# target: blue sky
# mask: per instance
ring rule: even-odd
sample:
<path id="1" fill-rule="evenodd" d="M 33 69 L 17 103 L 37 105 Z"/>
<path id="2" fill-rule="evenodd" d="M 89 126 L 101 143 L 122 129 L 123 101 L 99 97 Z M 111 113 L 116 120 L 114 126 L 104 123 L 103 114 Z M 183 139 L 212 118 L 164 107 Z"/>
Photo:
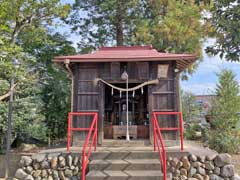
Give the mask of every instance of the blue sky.
<path id="1" fill-rule="evenodd" d="M 219 56 L 208 56 L 204 51 L 204 50 L 206 46 L 214 44 L 214 40 L 212 39 L 208 39 L 204 41 L 203 46 L 203 62 L 201 62 L 197 70 L 194 74 L 189 77 L 188 81 L 181 81 L 181 86 L 183 90 L 190 92 L 197 95 L 208 94 L 212 94 L 216 85 L 217 81 L 217 78 L 216 73 L 220 71 L 221 69 L 226 68 L 231 69 L 236 75 L 236 79 L 239 83 L 240 85 L 240 63 L 228 62 L 220 59 Z M 76 47 L 77 47 L 78 37 L 76 34 L 71 33 L 70 27 L 66 25 L 62 25 L 61 27 L 58 27 L 57 31 L 61 33 L 65 33 L 69 40 L 73 42 Z M 75 1 L 71 0 L 61 0 L 63 4 L 68 3 L 72 4 Z"/>
<path id="2" fill-rule="evenodd" d="M 208 94 L 212 94 L 214 90 L 215 86 L 217 82 L 217 78 L 216 73 L 220 71 L 221 69 L 226 68 L 231 69 L 236 75 L 236 79 L 240 84 L 240 63 L 228 62 L 220 59 L 219 56 L 209 56 L 203 51 L 203 62 L 201 62 L 196 72 L 191 76 L 190 76 L 188 81 L 181 81 L 181 86 L 183 90 L 191 92 L 197 95 Z M 214 40 L 212 39 L 207 39 L 203 44 L 203 49 L 207 46 L 210 45 L 214 44 Z"/>

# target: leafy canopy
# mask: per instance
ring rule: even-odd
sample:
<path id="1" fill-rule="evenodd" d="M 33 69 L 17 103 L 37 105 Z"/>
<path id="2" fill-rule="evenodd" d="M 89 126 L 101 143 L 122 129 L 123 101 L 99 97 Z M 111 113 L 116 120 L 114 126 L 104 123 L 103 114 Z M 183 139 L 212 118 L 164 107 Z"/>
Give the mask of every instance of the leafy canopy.
<path id="1" fill-rule="evenodd" d="M 215 0 L 214 2 L 214 6 L 212 9 L 212 15 L 211 22 L 212 20 L 212 25 L 215 31 L 216 43 L 215 45 L 207 48 L 206 51 L 211 53 L 215 55 L 219 54 L 221 58 L 225 58 L 228 61 L 240 61 L 240 9 L 240 5 L 239 1 L 233 0 Z"/>
<path id="2" fill-rule="evenodd" d="M 168 1 L 160 0 L 155 1 L 135 0 L 130 1 L 120 0 L 101 1 L 97 0 L 91 1 L 81 1 L 75 0 L 74 9 L 71 16 L 66 22 L 73 26 L 72 30 L 80 35 L 80 40 L 79 44 L 80 48 L 90 50 L 99 46 L 114 45 L 126 45 L 147 44 L 151 44 L 160 51 L 164 51 L 180 53 L 186 52 L 189 53 L 200 53 L 201 26 L 200 21 L 201 16 L 200 14 L 201 8 L 191 1 L 178 1 L 172 0 Z"/>
<path id="3" fill-rule="evenodd" d="M 43 44 L 49 41 L 48 34 L 48 26 L 53 24 L 53 19 L 66 17 L 69 11 L 70 7 L 69 5 L 62 5 L 59 0 L 42 0 L 44 1 L 24 0 L 15 1 L 7 0 L 1 1 L 0 12 L 0 98 L 0 139 L 5 138 L 4 133 L 6 132 L 7 122 L 8 93 L 10 88 L 10 79 L 12 79 L 15 73 L 15 90 L 14 97 L 15 97 L 13 113 L 13 133 L 16 135 L 22 134 L 37 135 L 39 132 L 39 137 L 44 138 L 44 135 L 40 133 L 37 129 L 45 130 L 44 123 L 43 124 L 44 117 L 41 113 L 42 103 L 41 96 L 39 96 L 42 87 L 39 83 L 39 77 L 41 74 L 41 62 L 38 62 L 39 58 L 38 56 L 39 49 L 38 47 L 40 42 Z M 12 58 L 18 58 L 22 63 L 21 67 L 17 70 L 12 66 Z"/>

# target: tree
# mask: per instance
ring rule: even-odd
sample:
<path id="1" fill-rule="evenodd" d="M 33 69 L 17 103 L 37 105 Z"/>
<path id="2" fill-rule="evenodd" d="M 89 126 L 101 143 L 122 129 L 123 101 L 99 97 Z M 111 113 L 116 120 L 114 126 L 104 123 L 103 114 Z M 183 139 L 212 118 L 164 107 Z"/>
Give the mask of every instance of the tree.
<path id="1" fill-rule="evenodd" d="M 183 117 L 186 122 L 193 122 L 194 118 L 198 117 L 200 114 L 201 108 L 197 101 L 195 97 L 192 93 L 188 92 L 181 91 L 181 95 L 182 107 Z"/>
<path id="2" fill-rule="evenodd" d="M 122 0 L 107 0 L 103 1 L 97 0 L 89 1 L 85 0 L 83 1 L 75 0 L 74 9 L 71 15 L 66 22 L 72 26 L 72 31 L 79 34 L 80 41 L 78 44 L 82 52 L 86 53 L 101 46 L 124 45 L 137 45 L 152 44 L 158 51 L 174 53 L 193 53 L 200 56 L 201 54 L 201 40 L 203 33 L 200 21 L 201 19 L 201 11 L 203 6 L 197 5 L 203 3 L 199 1 L 194 2 L 190 0 L 184 1 L 179 1 L 171 0 L 167 1 L 161 0 L 150 1 L 144 0 L 134 0 L 130 1 Z M 198 63 L 195 63 L 183 74 L 182 78 L 187 79 L 186 73 L 193 73 L 196 68 Z"/>
<path id="3" fill-rule="evenodd" d="M 211 53 L 215 55 L 219 54 L 221 58 L 225 58 L 228 61 L 240 61 L 240 45 L 239 47 L 240 41 L 240 5 L 239 1 L 231 0 L 215 0 L 214 2 L 214 6 L 212 9 L 212 16 L 211 20 L 213 28 L 215 29 L 215 33 L 216 41 L 215 45 L 207 48 L 206 51 Z"/>
<path id="4" fill-rule="evenodd" d="M 111 45 L 117 45 L 119 46 L 128 44 L 129 39 L 133 36 L 133 30 L 136 25 L 136 21 L 139 17 L 138 5 L 140 0 L 129 1 L 123 0 L 103 0 L 105 1 L 97 0 L 90 1 L 86 0 L 81 0 L 83 1 L 76 0 L 74 5 L 72 14 L 66 22 L 72 26 L 72 30 L 80 35 L 79 37 L 80 39 L 79 46 L 83 52 L 87 52 L 100 46 Z"/>
<path id="5" fill-rule="evenodd" d="M 35 56 L 24 50 L 25 45 L 31 42 L 41 41 L 44 42 L 46 37 L 47 31 L 48 30 L 47 26 L 51 24 L 53 19 L 57 17 L 62 18 L 66 16 L 70 7 L 67 5 L 61 5 L 59 0 L 40 1 L 28 0 L 12 1 L 8 0 L 6 1 L 1 1 L 0 12 L 0 84 L 1 82 L 0 88 L 0 138 L 2 143 L 6 131 L 7 113 L 7 108 L 9 93 L 10 81 L 15 70 L 11 62 L 12 58 L 17 58 L 21 60 L 22 64 L 20 69 L 16 73 L 14 89 L 15 91 L 15 98 L 13 118 L 14 118 L 13 129 L 15 135 L 27 133 L 28 134 L 34 133 L 31 128 L 36 125 L 41 125 L 43 118 L 40 112 L 40 99 L 38 95 L 40 88 L 38 85 L 38 63 Z M 22 36 L 25 34 L 31 35 L 31 32 L 35 32 L 34 36 Z"/>
<path id="6" fill-rule="evenodd" d="M 180 1 L 170 0 L 168 1 L 158 0 L 156 1 L 147 1 L 144 15 L 139 22 L 136 28 L 136 32 L 134 37 L 134 41 L 138 44 L 152 44 L 157 50 L 161 52 L 180 53 L 193 53 L 199 56 L 201 55 L 201 43 L 202 31 L 200 22 L 201 16 L 201 8 L 192 1 Z M 185 74 L 183 74 L 182 78 L 187 79 L 186 73 L 193 73 L 196 68 L 198 63 L 195 63 L 185 71 Z"/>
<path id="7" fill-rule="evenodd" d="M 49 142 L 54 142 L 54 140 L 58 140 L 61 138 L 65 137 L 67 129 L 67 116 L 70 109 L 70 80 L 66 72 L 63 68 L 58 67 L 52 63 L 52 59 L 56 56 L 61 55 L 71 55 L 76 53 L 74 46 L 73 48 L 71 42 L 67 41 L 65 37 L 57 33 L 53 35 L 49 35 L 49 43 L 47 44 L 45 43 L 38 45 L 38 60 L 42 67 L 39 73 L 40 74 L 39 78 L 39 82 L 41 87 L 40 97 L 42 103 L 41 112 L 44 117 L 44 123 L 46 127 L 46 132 Z M 37 49 L 33 49 L 34 51 Z"/>
<path id="8" fill-rule="evenodd" d="M 212 113 L 212 117 L 213 129 L 211 133 L 210 140 L 210 146 L 218 151 L 223 152 L 235 152 L 239 150 L 240 143 L 240 139 L 235 136 L 234 133 L 239 117 L 238 115 L 240 107 L 240 96 L 239 98 L 240 91 L 240 87 L 238 83 L 235 79 L 235 75 L 231 70 L 223 69 L 218 75 L 219 81 L 215 91 L 216 97 L 213 102 Z"/>
<path id="9" fill-rule="evenodd" d="M 124 45 L 147 44 L 151 44 L 160 51 L 179 52 L 186 52 L 191 53 L 200 52 L 201 25 L 199 21 L 201 17 L 200 14 L 200 7 L 189 1 L 183 2 L 174 0 L 168 1 L 164 1 L 160 0 L 154 1 L 137 0 L 131 1 L 120 0 L 102 1 L 97 0 L 91 1 L 79 1 L 77 0 L 74 5 L 74 10 L 67 22 L 72 26 L 72 30 L 80 34 L 81 41 L 79 42 L 80 48 L 84 48 L 88 43 L 87 47 L 95 48 L 100 46 L 109 45 Z"/>

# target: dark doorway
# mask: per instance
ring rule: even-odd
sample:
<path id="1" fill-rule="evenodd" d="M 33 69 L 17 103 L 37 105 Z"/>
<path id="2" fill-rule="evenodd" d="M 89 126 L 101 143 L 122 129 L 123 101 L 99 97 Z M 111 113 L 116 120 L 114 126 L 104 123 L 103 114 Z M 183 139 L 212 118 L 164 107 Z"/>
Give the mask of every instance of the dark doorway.
<path id="1" fill-rule="evenodd" d="M 126 92 L 121 92 L 117 90 L 113 90 L 111 87 L 107 86 L 105 88 L 105 101 L 104 136 L 105 139 L 123 139 L 126 137 L 124 132 L 125 132 L 124 128 L 126 127 Z M 136 139 L 145 139 L 149 138 L 149 131 L 148 98 L 148 90 L 147 85 L 141 89 L 139 89 L 134 92 L 129 92 L 129 99 L 128 101 L 129 105 L 128 110 L 129 110 L 128 114 L 129 118 L 129 127 L 132 134 L 130 132 L 130 138 Z M 127 87 L 125 83 L 112 84 L 123 88 Z M 136 86 L 140 84 L 134 83 L 129 83 L 129 88 Z"/>

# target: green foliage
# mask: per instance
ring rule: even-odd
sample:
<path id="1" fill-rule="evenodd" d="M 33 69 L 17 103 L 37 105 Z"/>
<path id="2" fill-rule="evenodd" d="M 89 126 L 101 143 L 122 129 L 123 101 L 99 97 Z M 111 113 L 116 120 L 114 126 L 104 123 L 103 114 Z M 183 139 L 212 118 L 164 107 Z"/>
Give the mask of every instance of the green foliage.
<path id="1" fill-rule="evenodd" d="M 67 41 L 64 36 L 57 33 L 53 35 L 45 34 L 44 41 L 37 41 L 24 44 L 24 51 L 28 52 L 36 57 L 38 63 L 36 66 L 38 69 L 38 84 L 39 92 L 37 96 L 40 102 L 36 103 L 40 105 L 39 112 L 43 117 L 42 124 L 44 125 L 43 129 L 45 138 L 50 138 L 51 140 L 60 139 L 66 135 L 67 123 L 67 113 L 70 109 L 70 81 L 66 72 L 63 68 L 58 67 L 52 63 L 53 56 L 62 55 L 67 55 L 76 54 L 75 49 L 71 46 L 71 42 Z M 27 32 L 22 35 L 24 42 L 26 37 L 28 37 Z"/>
<path id="2" fill-rule="evenodd" d="M 117 27 L 118 23 L 121 23 L 123 34 L 122 34 L 125 45 L 130 44 L 151 44 L 160 51 L 165 51 L 179 53 L 187 52 L 190 53 L 196 53 L 200 54 L 201 46 L 200 42 L 201 34 L 201 26 L 199 21 L 201 17 L 200 12 L 200 7 L 190 1 L 184 2 L 172 0 L 173 1 L 161 1 L 163 0 L 153 1 L 136 0 L 125 2 L 127 1 L 118 1 L 114 0 L 108 1 L 99 1 L 97 0 L 93 1 L 76 1 L 74 12 L 70 19 L 67 22 L 73 25 L 73 30 L 79 33 L 83 37 L 79 44 L 83 48 L 87 43 L 94 48 L 100 46 L 117 43 Z M 88 41 L 82 42 L 87 37 Z M 117 13 L 121 11 L 121 16 Z M 79 18 L 79 14 L 81 14 L 82 18 Z"/>
<path id="3" fill-rule="evenodd" d="M 213 133 L 212 131 L 209 139 L 210 147 L 214 149 L 218 152 L 225 153 L 238 153 L 240 150 L 240 141 L 239 137 L 238 137 L 227 133 L 226 134 L 224 130 L 222 133 L 218 132 Z"/>
<path id="4" fill-rule="evenodd" d="M 168 0 L 170 1 L 160 0 L 151 1 L 143 0 L 133 0 L 129 1 L 121 0 L 106 0 L 102 1 L 98 0 L 91 1 L 83 0 L 84 1 L 75 0 L 74 9 L 70 17 L 66 22 L 72 26 L 72 30 L 78 34 L 79 34 L 80 41 L 78 44 L 82 52 L 86 53 L 100 46 L 125 45 L 138 45 L 151 44 L 159 51 L 177 53 L 193 53 L 201 57 L 201 39 L 203 34 L 202 27 L 208 27 L 200 24 L 201 17 L 201 11 L 211 3 L 207 1 L 191 1 L 193 0 L 182 1 Z M 187 79 L 186 74 L 193 73 L 197 66 L 196 62 L 183 74 L 182 78 Z"/>
<path id="5" fill-rule="evenodd" d="M 201 8 L 191 1 L 178 1 L 172 0 L 166 1 L 158 0 L 156 1 L 147 1 L 146 17 L 140 20 L 137 26 L 136 31 L 134 39 L 138 44 L 152 44 L 157 50 L 162 52 L 181 53 L 193 53 L 201 57 L 201 43 L 202 31 L 200 22 L 201 16 Z M 195 63 L 184 72 L 186 73 L 182 74 L 182 79 L 188 79 L 186 74 L 195 72 L 194 71 L 197 67 L 198 63 Z"/>
<path id="6" fill-rule="evenodd" d="M 230 70 L 224 69 L 218 74 L 219 82 L 216 88 L 216 97 L 213 102 L 212 115 L 213 120 L 213 124 L 217 129 L 222 130 L 223 129 L 229 133 L 231 133 L 233 128 L 235 128 L 239 119 L 239 115 L 237 113 L 239 112 L 240 106 L 240 99 L 239 95 L 240 91 L 238 82 L 235 80 L 235 76 L 233 72 Z"/>
<path id="7" fill-rule="evenodd" d="M 14 78 L 15 82 L 13 112 L 13 137 L 22 135 L 23 134 L 27 134 L 45 140 L 46 138 L 46 126 L 43 122 L 45 118 L 41 111 L 43 105 L 41 95 L 42 87 L 39 80 L 43 73 L 41 70 L 42 66 L 42 62 L 39 62 L 39 58 L 38 54 L 40 45 L 50 41 L 48 34 L 49 34 L 47 26 L 52 24 L 54 18 L 64 18 L 68 14 L 70 6 L 68 5 L 62 5 L 59 0 L 33 1 L 26 0 L 14 1 L 7 0 L 5 1 L 1 1 L 0 12 L 0 99 L 0 143 L 4 137 L 5 138 L 7 123 L 8 101 L 8 94 L 10 86 L 10 79 Z M 22 64 L 20 68 L 16 70 L 12 64 L 12 58 L 18 58 Z"/>
<path id="8" fill-rule="evenodd" d="M 125 45 L 130 43 L 129 40 L 133 35 L 133 32 L 136 25 L 136 21 L 139 17 L 139 4 L 141 0 L 134 0 L 130 1 L 120 0 L 96 0 L 92 1 L 86 0 L 76 0 L 73 9 L 73 13 L 67 21 L 72 27 L 73 31 L 78 33 L 80 39 L 79 46 L 82 52 L 86 52 L 96 48 L 100 46 L 113 45 Z"/>
<path id="9" fill-rule="evenodd" d="M 185 138 L 189 140 L 197 140 L 195 139 L 200 138 L 196 136 L 196 132 L 201 132 L 201 126 L 199 124 L 195 123 L 194 124 L 190 124 L 189 126 L 184 129 L 185 130 L 184 135 Z"/>
<path id="10" fill-rule="evenodd" d="M 238 83 L 235 79 L 235 74 L 230 70 L 224 69 L 218 74 L 219 82 L 216 88 L 216 97 L 214 100 L 212 110 L 212 118 L 211 123 L 213 124 L 213 128 L 210 134 L 210 147 L 214 148 L 220 152 L 233 152 L 234 149 L 237 150 L 236 146 L 239 146 L 240 139 L 236 136 L 234 132 L 236 129 L 237 124 L 239 120 L 239 115 L 238 115 L 240 107 L 240 96 L 239 98 L 240 88 Z"/>
<path id="11" fill-rule="evenodd" d="M 66 41 L 65 37 L 59 34 L 54 35 L 49 37 L 52 43 L 42 45 L 42 50 L 39 46 L 38 56 L 42 66 L 42 70 L 40 78 L 41 90 L 41 99 L 43 103 L 42 107 L 42 111 L 41 111 L 45 118 L 45 122 L 47 129 L 47 136 L 52 140 L 61 139 L 59 138 L 65 137 L 67 128 L 67 115 L 70 110 L 70 80 L 65 70 L 56 66 L 56 65 L 52 64 L 52 60 L 54 56 L 61 55 L 71 55 L 76 53 L 74 48 L 72 47 L 70 42 Z"/>
<path id="12" fill-rule="evenodd" d="M 200 41 L 201 33 L 201 26 L 199 20 L 201 17 L 200 12 L 200 8 L 191 1 L 184 1 L 184 2 L 172 0 L 166 2 L 166 1 L 159 0 L 157 1 L 148 1 L 147 8 L 145 14 L 150 18 L 146 18 L 140 21 L 140 23 L 137 28 L 136 35 L 136 42 L 151 44 L 160 51 L 163 51 L 175 53 L 195 53 L 199 55 L 201 50 L 201 45 Z"/>
<path id="13" fill-rule="evenodd" d="M 195 118 L 199 116 L 201 111 L 201 107 L 197 102 L 196 98 L 195 97 L 192 93 L 188 92 L 181 91 L 181 101 L 182 105 L 183 119 L 187 122 L 188 122 L 194 121 L 194 117 Z"/>
<path id="14" fill-rule="evenodd" d="M 231 61 L 240 61 L 240 50 L 239 46 L 240 42 L 240 5 L 239 1 L 231 0 L 215 0 L 214 2 L 214 6 L 212 9 L 212 17 L 211 19 L 212 25 L 215 30 L 216 43 L 214 46 L 206 48 L 207 52 L 209 52 L 215 55 L 219 54 L 221 58 L 225 57 L 226 60 Z"/>

